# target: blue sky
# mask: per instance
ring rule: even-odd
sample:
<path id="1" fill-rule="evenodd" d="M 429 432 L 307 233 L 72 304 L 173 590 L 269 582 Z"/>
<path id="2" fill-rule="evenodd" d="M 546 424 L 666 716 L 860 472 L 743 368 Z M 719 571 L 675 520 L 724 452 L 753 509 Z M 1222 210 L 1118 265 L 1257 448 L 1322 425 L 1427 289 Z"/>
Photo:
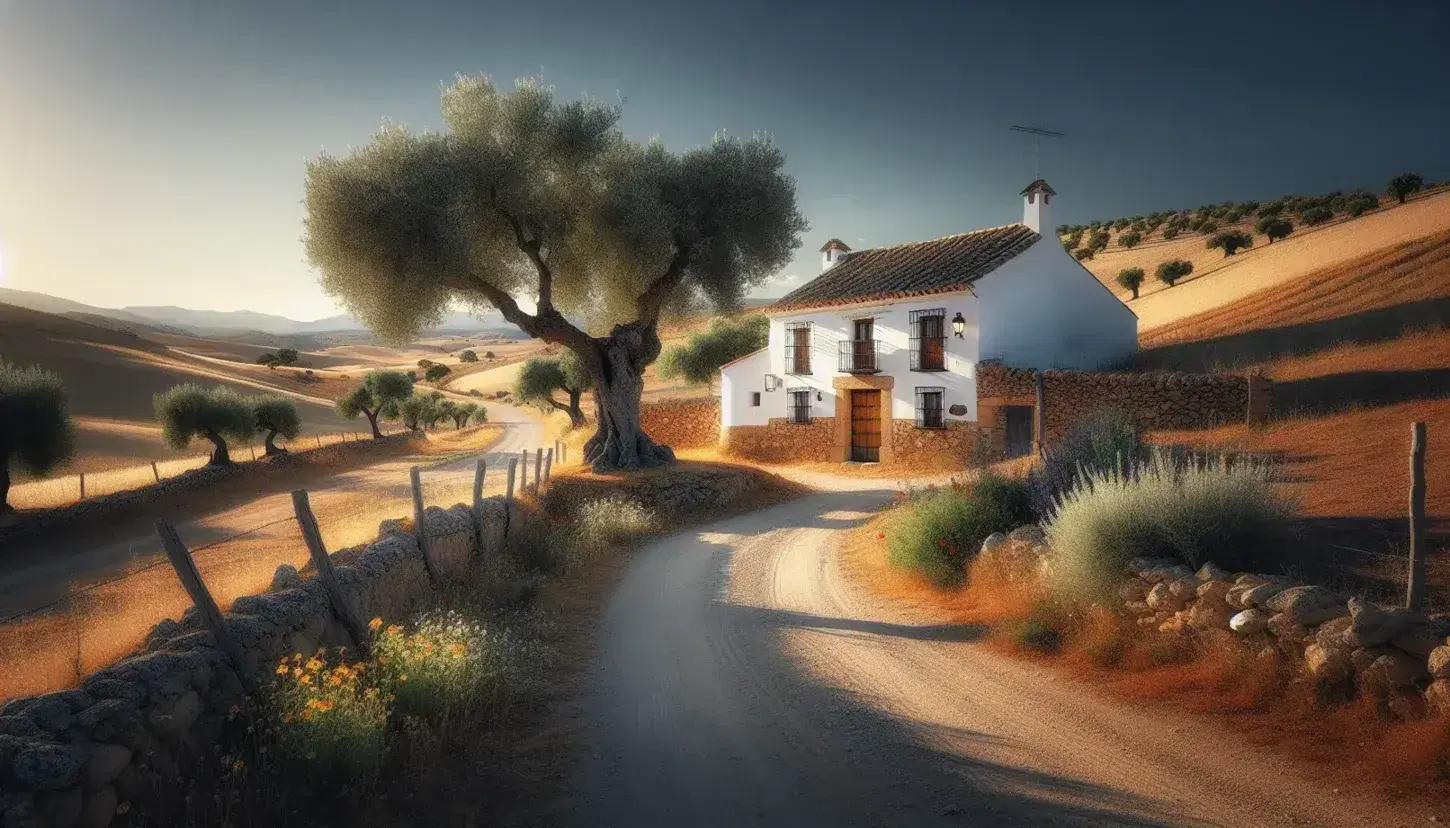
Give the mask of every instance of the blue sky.
<path id="1" fill-rule="evenodd" d="M 46 292 L 98 305 L 159 304 L 266 311 L 309 319 L 336 312 L 302 258 L 301 185 L 305 159 L 365 142 L 385 116 L 418 127 L 438 127 L 438 87 L 458 73 L 489 74 L 501 81 L 539 74 L 562 95 L 625 96 L 625 130 L 679 149 L 707 142 L 715 131 L 771 133 L 786 151 L 803 211 L 813 226 L 797 259 L 765 293 L 775 295 L 819 271 L 816 249 L 834 235 L 857 247 L 927 238 L 1018 220 L 1018 191 L 1034 176 L 1031 142 L 1007 130 L 1014 123 L 1042 124 L 1069 134 L 1043 147 L 1042 172 L 1059 192 L 1057 219 L 1068 223 L 1210 202 L 1382 185 L 1394 173 L 1412 169 L 1434 179 L 1450 178 L 1450 5 L 1439 0 L 1363 2 L 1073 3 L 892 2 L 528 2 L 324 0 L 0 0 L 0 242 L 5 286 Z"/>

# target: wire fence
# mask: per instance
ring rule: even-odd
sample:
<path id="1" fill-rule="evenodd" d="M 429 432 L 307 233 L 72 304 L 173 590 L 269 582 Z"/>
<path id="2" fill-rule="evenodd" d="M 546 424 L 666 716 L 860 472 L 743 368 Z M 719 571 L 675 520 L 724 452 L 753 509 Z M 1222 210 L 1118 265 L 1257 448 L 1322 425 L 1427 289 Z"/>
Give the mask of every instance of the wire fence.
<path id="1" fill-rule="evenodd" d="M 97 472 L 81 473 L 32 481 L 12 486 L 7 500 L 12 507 L 21 510 L 47 509 L 68 506 L 88 499 L 146 487 L 205 466 L 210 456 L 204 454 L 158 461 Z M 292 453 L 304 452 L 338 444 L 366 440 L 371 432 L 355 432 L 306 433 L 283 445 Z M 265 458 L 263 443 L 258 442 L 230 446 L 231 459 L 241 464 Z M 407 430 L 400 426 L 383 427 L 380 423 L 380 431 L 389 437 Z"/>
<path id="2" fill-rule="evenodd" d="M 107 551 L 130 556 L 118 574 L 66 585 L 55 594 L 40 594 L 19 605 L 0 593 L 0 613 L 0 700 L 74 686 L 82 677 L 135 651 L 155 625 L 165 619 L 180 619 L 192 602 L 169 563 L 159 537 L 153 536 L 133 546 Z M 267 591 L 279 565 L 287 563 L 303 572 L 309 565 L 309 554 L 289 496 L 283 493 L 207 519 L 176 526 L 213 598 L 224 612 L 236 598 Z M 412 486 L 405 472 L 384 483 L 360 475 L 340 474 L 327 487 L 310 492 L 311 504 L 327 548 L 333 552 L 373 541 L 382 520 L 412 517 Z M 442 507 L 471 502 L 476 456 L 421 469 L 423 503 Z M 485 493 L 500 493 L 505 486 L 507 462 L 492 462 L 486 478 Z"/>

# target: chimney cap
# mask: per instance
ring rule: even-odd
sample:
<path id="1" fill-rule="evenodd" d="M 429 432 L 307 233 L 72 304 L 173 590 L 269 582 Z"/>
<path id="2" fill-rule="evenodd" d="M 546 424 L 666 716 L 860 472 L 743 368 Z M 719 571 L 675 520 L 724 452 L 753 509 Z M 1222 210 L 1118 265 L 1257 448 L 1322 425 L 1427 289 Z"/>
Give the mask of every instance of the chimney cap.
<path id="1" fill-rule="evenodd" d="M 1044 179 L 1038 178 L 1021 191 L 1020 195 L 1025 195 L 1036 192 L 1044 192 L 1049 195 L 1056 195 L 1055 191 Z"/>
<path id="2" fill-rule="evenodd" d="M 820 253 L 835 249 L 845 252 L 849 252 L 852 249 L 838 238 L 832 238 L 820 249 Z"/>

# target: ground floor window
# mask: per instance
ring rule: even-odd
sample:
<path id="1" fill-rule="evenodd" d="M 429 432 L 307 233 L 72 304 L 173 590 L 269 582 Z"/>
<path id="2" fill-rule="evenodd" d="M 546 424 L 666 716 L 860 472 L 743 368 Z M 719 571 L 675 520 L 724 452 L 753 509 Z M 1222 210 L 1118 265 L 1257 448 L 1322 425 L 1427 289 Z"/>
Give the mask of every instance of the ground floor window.
<path id="1" fill-rule="evenodd" d="M 800 424 L 807 424 L 811 421 L 810 408 L 810 390 L 806 388 L 795 388 L 787 390 L 787 397 L 789 408 L 789 422 Z"/>
<path id="2" fill-rule="evenodd" d="M 944 388 L 938 387 L 916 387 L 916 426 L 920 428 L 944 429 Z"/>
<path id="3" fill-rule="evenodd" d="M 753 407 L 759 407 L 761 404 L 761 392 L 752 392 L 750 405 Z"/>

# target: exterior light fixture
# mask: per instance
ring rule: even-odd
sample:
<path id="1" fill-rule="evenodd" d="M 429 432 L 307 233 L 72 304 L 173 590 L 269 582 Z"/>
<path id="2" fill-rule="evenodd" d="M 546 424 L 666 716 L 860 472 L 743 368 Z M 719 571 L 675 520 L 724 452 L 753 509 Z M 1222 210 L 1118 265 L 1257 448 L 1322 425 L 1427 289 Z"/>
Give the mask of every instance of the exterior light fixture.
<path id="1" fill-rule="evenodd" d="M 957 338 L 964 338 L 964 333 L 966 325 L 966 321 L 960 312 L 957 312 L 951 322 L 954 333 Z"/>

